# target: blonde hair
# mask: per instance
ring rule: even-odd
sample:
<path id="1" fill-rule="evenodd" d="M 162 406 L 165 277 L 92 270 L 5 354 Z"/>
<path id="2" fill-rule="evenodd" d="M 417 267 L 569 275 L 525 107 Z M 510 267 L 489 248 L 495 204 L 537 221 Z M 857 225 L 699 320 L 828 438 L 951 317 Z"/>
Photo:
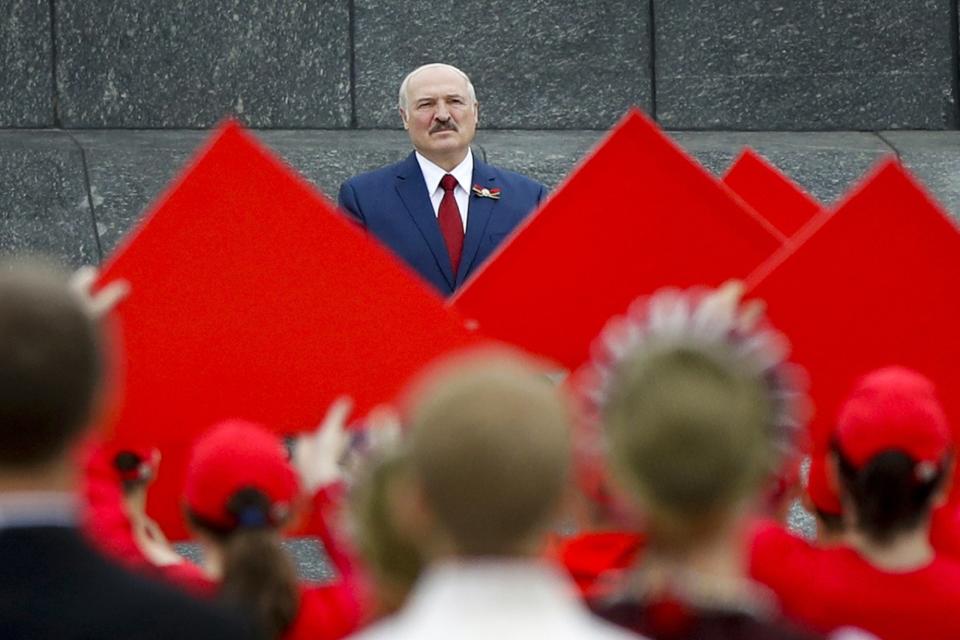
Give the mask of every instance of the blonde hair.
<path id="1" fill-rule="evenodd" d="M 351 491 L 349 504 L 351 517 L 355 528 L 357 550 L 374 578 L 381 613 L 389 613 L 399 608 L 422 572 L 423 560 L 415 545 L 400 531 L 394 517 L 394 510 L 400 506 L 394 503 L 393 490 L 396 483 L 405 480 L 403 476 L 409 472 L 409 464 L 405 455 L 399 450 L 372 460 L 361 475 Z"/>
<path id="2" fill-rule="evenodd" d="M 767 473 L 774 448 L 766 430 L 773 409 L 758 376 L 739 364 L 721 345 L 715 349 L 674 346 L 669 348 L 644 350 L 627 359 L 620 368 L 604 413 L 605 430 L 616 477 L 632 492 L 644 508 L 652 534 L 673 545 L 693 542 L 723 520 L 744 497 L 758 490 Z"/>
<path id="3" fill-rule="evenodd" d="M 554 387 L 539 373 L 515 357 L 482 358 L 438 371 L 430 382 L 424 385 L 412 411 L 409 450 L 411 469 L 429 509 L 462 555 L 509 555 L 543 528 L 560 500 L 566 482 L 570 458 L 570 433 L 566 407 Z"/>

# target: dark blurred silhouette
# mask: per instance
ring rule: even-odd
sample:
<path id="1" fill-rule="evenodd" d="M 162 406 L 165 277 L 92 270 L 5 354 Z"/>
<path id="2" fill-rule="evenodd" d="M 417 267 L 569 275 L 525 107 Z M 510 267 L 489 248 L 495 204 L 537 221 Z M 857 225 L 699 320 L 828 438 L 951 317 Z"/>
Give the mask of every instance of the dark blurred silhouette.
<path id="1" fill-rule="evenodd" d="M 5 639 L 72 638 L 244 638 L 252 636 L 242 621 L 237 617 L 127 573 L 106 560 L 88 546 L 76 528 L 76 508 L 72 492 L 76 473 L 70 453 L 94 421 L 103 368 L 98 315 L 107 312 L 122 293 L 120 287 L 109 287 L 96 295 L 89 294 L 92 280 L 85 271 L 79 287 L 71 287 L 67 274 L 40 263 L 7 263 L 0 266 L 0 566 L 0 633 Z"/>

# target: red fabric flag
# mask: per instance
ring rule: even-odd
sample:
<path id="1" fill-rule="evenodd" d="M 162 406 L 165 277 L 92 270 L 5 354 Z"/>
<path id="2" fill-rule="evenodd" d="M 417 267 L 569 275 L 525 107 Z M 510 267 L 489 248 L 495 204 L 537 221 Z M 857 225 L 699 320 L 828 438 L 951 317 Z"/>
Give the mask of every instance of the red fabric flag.
<path id="1" fill-rule="evenodd" d="M 234 123 L 228 121 L 106 265 L 100 282 L 122 278 L 131 282 L 132 292 L 115 310 L 121 338 L 116 440 L 160 446 L 164 456 L 152 501 L 157 519 L 174 535 L 180 535 L 179 493 L 186 453 L 195 437 L 220 419 L 240 418 L 260 423 L 281 434 L 315 428 L 336 395 L 348 393 L 355 399 L 356 414 L 391 398 L 420 367 L 445 352 L 477 341 L 435 294 L 385 250 L 352 225 L 308 183 Z"/>
<path id="2" fill-rule="evenodd" d="M 744 277 L 779 247 L 785 237 L 695 162 L 639 111 L 633 109 L 535 214 L 530 217 L 472 279 L 450 301 L 466 318 L 475 319 L 484 333 L 522 347 L 573 369 L 585 360 L 590 343 L 610 316 L 622 313 L 635 297 L 664 286 L 717 285 L 730 278 Z"/>

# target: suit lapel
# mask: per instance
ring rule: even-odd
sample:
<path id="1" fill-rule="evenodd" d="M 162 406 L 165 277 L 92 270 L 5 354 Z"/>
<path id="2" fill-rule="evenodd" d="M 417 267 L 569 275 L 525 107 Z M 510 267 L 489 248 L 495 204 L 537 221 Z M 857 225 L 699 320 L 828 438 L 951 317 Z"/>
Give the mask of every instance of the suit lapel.
<path id="1" fill-rule="evenodd" d="M 397 173 L 396 185 L 397 191 L 403 203 L 433 254 L 438 266 L 452 289 L 455 281 L 450 259 L 425 185 L 423 176 L 414 153 L 411 153 L 406 160 L 402 162 Z"/>
<path id="2" fill-rule="evenodd" d="M 471 190 L 469 198 L 466 233 L 464 241 L 464 245 L 456 281 L 456 286 L 460 286 L 469 274 L 476 259 L 481 242 L 484 237 L 490 217 L 498 200 L 491 198 L 474 196 Z M 490 166 L 483 162 L 474 153 L 474 163 L 472 183 L 487 188 L 493 188 L 498 187 L 496 177 Z"/>

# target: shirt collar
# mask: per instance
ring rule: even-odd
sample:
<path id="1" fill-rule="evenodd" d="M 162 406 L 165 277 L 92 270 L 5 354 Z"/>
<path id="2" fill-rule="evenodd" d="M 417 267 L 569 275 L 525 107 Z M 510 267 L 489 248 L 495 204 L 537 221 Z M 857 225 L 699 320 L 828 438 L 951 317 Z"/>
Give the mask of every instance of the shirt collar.
<path id="1" fill-rule="evenodd" d="M 426 184 L 427 189 L 429 194 L 433 194 L 437 189 L 442 178 L 447 172 L 421 154 L 417 151 L 415 154 Z M 470 192 L 473 169 L 473 158 L 472 151 L 468 151 L 464 160 L 451 171 L 449 173 L 455 177 L 460 187 L 468 193 Z"/>
<path id="2" fill-rule="evenodd" d="M 70 527 L 76 524 L 78 510 L 76 500 L 72 494 L 64 492 L 24 491 L 22 492 L 0 492 L 0 529 L 19 527 L 54 526 Z"/>
<path id="3" fill-rule="evenodd" d="M 546 609 L 560 615 L 585 616 L 585 609 L 575 594 L 575 589 L 570 580 L 553 567 L 542 561 L 499 559 L 459 560 L 441 562 L 428 569 L 418 583 L 405 611 L 406 615 L 414 617 L 437 606 L 448 611 L 455 611 L 464 604 L 486 606 L 496 610 L 522 612 L 528 609 L 532 613 Z"/>

